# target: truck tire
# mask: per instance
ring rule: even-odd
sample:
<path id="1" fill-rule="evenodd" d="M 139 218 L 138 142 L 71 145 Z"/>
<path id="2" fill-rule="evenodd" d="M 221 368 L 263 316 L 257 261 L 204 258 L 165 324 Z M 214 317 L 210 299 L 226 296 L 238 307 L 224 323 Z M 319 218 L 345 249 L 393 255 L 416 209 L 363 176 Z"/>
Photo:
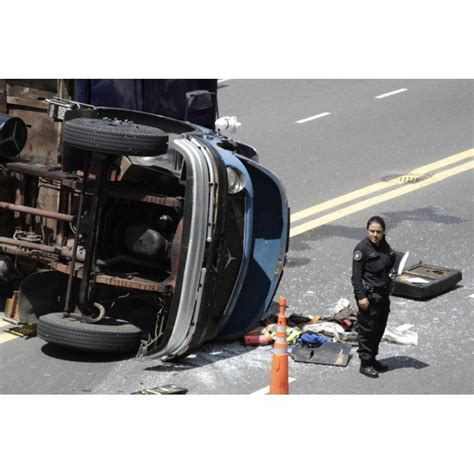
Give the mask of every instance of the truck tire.
<path id="1" fill-rule="evenodd" d="M 157 128 L 130 122 L 105 118 L 101 119 L 89 118 L 77 118 L 64 122 L 63 143 L 71 147 L 83 150 L 105 154 L 118 155 L 155 156 L 165 153 L 167 149 L 168 137 L 163 131 Z"/>
<path id="2" fill-rule="evenodd" d="M 62 313 L 50 313 L 39 318 L 39 322 L 37 328 L 37 335 L 47 342 L 64 347 L 82 350 L 91 352 L 112 353 L 129 353 L 137 351 L 140 343 L 141 329 L 134 325 L 126 321 L 106 318 L 99 323 L 94 324 L 80 321 L 72 316 L 64 317 Z"/>

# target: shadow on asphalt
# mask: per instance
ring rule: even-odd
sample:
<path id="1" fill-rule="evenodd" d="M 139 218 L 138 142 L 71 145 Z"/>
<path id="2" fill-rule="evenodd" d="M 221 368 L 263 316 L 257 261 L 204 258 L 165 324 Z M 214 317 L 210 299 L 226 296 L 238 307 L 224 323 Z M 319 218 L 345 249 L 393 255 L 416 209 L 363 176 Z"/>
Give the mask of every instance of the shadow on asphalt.
<path id="1" fill-rule="evenodd" d="M 439 297 L 445 295 L 454 291 L 461 288 L 464 288 L 464 286 L 460 284 L 456 284 L 455 286 L 441 293 L 435 295 L 429 298 L 422 299 L 416 299 L 416 301 L 427 302 Z M 415 300 L 414 298 L 404 297 L 406 296 L 398 295 L 395 294 L 390 296 L 393 297 L 404 299 Z"/>
<path id="2" fill-rule="evenodd" d="M 151 356 L 138 357 L 138 360 L 147 361 L 151 363 L 157 361 L 156 365 L 148 366 L 143 369 L 147 371 L 166 372 L 180 372 L 206 366 L 217 362 L 250 353 L 261 346 L 247 346 L 242 343 L 242 338 L 230 340 L 215 340 L 207 342 L 190 354 L 184 357 L 162 362 L 160 356 L 149 355 Z M 46 343 L 41 347 L 41 351 L 48 356 L 63 360 L 78 362 L 94 362 L 98 363 L 111 362 L 133 359 L 136 355 L 135 353 L 127 354 L 105 354 L 81 351 L 63 347 L 54 344 Z M 276 301 L 272 301 L 266 313 L 261 319 L 278 314 L 279 305 Z M 271 350 L 271 344 L 268 349 Z"/>
<path id="3" fill-rule="evenodd" d="M 148 371 L 169 372 L 179 372 L 201 367 L 248 353 L 258 348 L 260 346 L 247 346 L 242 343 L 243 338 L 225 341 L 217 339 L 206 343 L 193 353 L 183 358 L 167 361 L 162 361 L 157 358 L 156 359 L 160 364 L 148 367 L 144 369 Z M 266 313 L 261 319 L 263 320 L 271 315 L 278 314 L 279 308 L 278 302 L 272 301 Z M 147 359 L 154 360 L 153 355 Z"/>
<path id="4" fill-rule="evenodd" d="M 62 360 L 76 362 L 87 362 L 94 363 L 115 362 L 133 358 L 135 354 L 105 354 L 76 350 L 69 348 L 63 348 L 54 344 L 46 343 L 41 347 L 41 351 L 47 356 Z"/>
<path id="5" fill-rule="evenodd" d="M 411 357 L 401 356 L 388 357 L 390 358 L 381 359 L 380 361 L 389 366 L 388 372 L 389 371 L 406 368 L 422 369 L 427 367 L 430 365 Z"/>
<path id="6" fill-rule="evenodd" d="M 292 239 L 290 243 L 290 250 L 301 251 L 308 250 L 309 246 L 306 242 L 323 240 L 334 237 L 342 237 L 357 241 L 361 240 L 366 234 L 365 227 L 356 228 L 347 226 L 327 224 L 323 226 L 307 232 L 300 236 L 296 239 Z M 406 221 L 419 222 L 433 222 L 448 225 L 459 224 L 466 220 L 457 217 L 444 214 L 440 214 L 437 208 L 432 206 L 427 207 L 414 209 L 414 210 L 398 212 L 384 212 L 383 216 L 387 223 L 388 229 L 390 231 Z M 305 259 L 301 259 L 300 265 L 296 264 L 292 266 L 302 266 L 308 263 Z M 298 259 L 293 258 L 294 262 Z"/>
<path id="7" fill-rule="evenodd" d="M 180 372 L 206 366 L 214 363 L 244 354 L 256 349 L 259 346 L 245 346 L 239 342 L 235 341 L 232 342 L 208 343 L 204 345 L 196 352 L 181 359 L 166 361 L 161 361 L 158 365 L 147 367 L 143 370 L 149 371 L 164 372 Z"/>
<path id="8" fill-rule="evenodd" d="M 306 265 L 312 261 L 310 258 L 304 257 L 291 257 L 291 256 L 287 258 L 286 268 L 287 267 L 300 267 Z"/>

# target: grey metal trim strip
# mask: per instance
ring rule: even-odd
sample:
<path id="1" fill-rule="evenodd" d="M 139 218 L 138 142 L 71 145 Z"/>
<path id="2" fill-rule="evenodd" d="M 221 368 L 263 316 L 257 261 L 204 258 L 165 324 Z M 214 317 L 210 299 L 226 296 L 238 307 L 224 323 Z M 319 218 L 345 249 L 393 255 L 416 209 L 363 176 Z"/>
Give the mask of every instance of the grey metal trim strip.
<path id="1" fill-rule="evenodd" d="M 188 333 L 182 345 L 183 349 L 182 349 L 174 355 L 182 355 L 188 348 L 191 342 L 193 336 L 196 330 L 197 324 L 197 320 L 199 313 L 203 294 L 203 290 L 207 272 L 207 268 L 202 268 L 199 283 L 197 296 L 195 304 L 193 311 L 193 315 L 192 320 L 190 324 Z"/>
<path id="2" fill-rule="evenodd" d="M 214 169 L 211 161 L 212 157 L 208 149 L 201 146 L 197 140 L 193 138 L 191 142 L 197 146 L 203 154 L 206 160 L 208 166 L 209 176 L 209 184 L 210 188 L 209 197 L 208 222 L 207 233 L 206 238 L 207 242 L 211 242 L 213 237 L 216 215 L 216 200 L 217 188 L 218 184 L 216 178 L 214 174 Z"/>
<path id="3" fill-rule="evenodd" d="M 206 229 L 208 220 L 209 198 L 209 173 L 207 163 L 202 151 L 187 139 L 182 138 L 174 140 L 175 148 L 182 153 L 187 165 L 191 167 L 194 181 L 192 190 L 193 200 L 188 256 L 185 266 L 183 280 L 181 296 L 173 330 L 167 344 L 157 355 L 170 356 L 185 352 L 188 348 L 191 339 L 188 335 L 192 324 L 197 316 L 199 309 L 197 303 L 199 299 L 199 285 L 204 283 L 201 275 L 206 239 Z"/>

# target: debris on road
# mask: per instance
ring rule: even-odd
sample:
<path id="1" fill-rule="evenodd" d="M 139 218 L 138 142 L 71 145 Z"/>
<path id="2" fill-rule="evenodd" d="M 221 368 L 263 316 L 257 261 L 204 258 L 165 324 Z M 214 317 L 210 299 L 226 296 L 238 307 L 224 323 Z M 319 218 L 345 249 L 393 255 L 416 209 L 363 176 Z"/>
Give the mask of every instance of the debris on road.
<path id="1" fill-rule="evenodd" d="M 339 338 L 337 337 L 345 332 L 343 327 L 339 324 L 335 322 L 322 321 L 312 324 L 308 324 L 303 327 L 303 331 L 312 331 L 324 335 Z"/>
<path id="2" fill-rule="evenodd" d="M 286 333 L 287 337 L 286 337 L 288 344 L 294 344 L 299 337 L 303 331 L 298 327 L 290 327 L 286 326 Z M 265 329 L 272 339 L 272 340 L 276 340 L 277 335 L 278 325 L 276 324 L 269 324 Z"/>
<path id="3" fill-rule="evenodd" d="M 343 310 L 343 309 L 348 308 L 350 307 L 350 303 L 348 299 L 344 298 L 341 298 L 336 304 L 333 310 L 333 313 L 336 314 Z"/>
<path id="4" fill-rule="evenodd" d="M 183 387 L 179 387 L 173 384 L 168 384 L 170 385 L 165 385 L 149 389 L 143 388 L 136 392 L 133 392 L 132 395 L 165 395 L 186 394 L 189 390 Z"/>
<path id="5" fill-rule="evenodd" d="M 273 343 L 276 337 L 276 330 L 278 315 L 274 314 L 271 314 L 260 322 L 261 326 L 246 333 L 243 338 L 243 344 L 249 346 L 267 345 Z M 301 326 L 312 322 L 316 322 L 320 320 L 321 316 L 306 316 L 299 314 L 291 314 L 287 319 L 287 324 L 286 328 L 287 334 L 287 342 L 290 344 L 294 344 L 302 332 Z"/>
<path id="6" fill-rule="evenodd" d="M 358 342 L 357 321 L 357 312 L 352 309 L 347 299 L 341 298 L 333 308 L 331 315 L 309 316 L 294 314 L 289 317 L 288 321 L 292 320 L 286 329 L 289 351 L 294 361 L 318 364 L 343 366 L 347 366 L 352 346 L 357 346 Z M 276 315 L 272 314 L 261 322 L 264 328 L 258 328 L 247 335 L 243 342 L 248 345 L 267 344 L 276 338 Z M 414 326 L 410 324 L 405 324 L 392 329 L 387 328 L 384 335 L 383 340 L 400 344 L 406 344 L 417 345 L 418 339 L 418 334 L 410 328 Z"/>
<path id="7" fill-rule="evenodd" d="M 349 358 L 352 345 L 339 342 L 329 342 L 317 347 L 313 347 L 305 345 L 299 345 L 294 348 L 291 353 L 291 357 L 297 362 L 312 363 L 316 364 L 342 366 L 347 366 L 349 362 Z"/>
<path id="8" fill-rule="evenodd" d="M 428 264 L 423 264 L 421 261 L 406 270 L 395 278 L 394 283 L 393 295 L 422 300 L 428 299 L 437 296 L 454 288 L 462 279 L 462 271 Z"/>
<path id="9" fill-rule="evenodd" d="M 311 322 L 315 322 L 322 318 L 319 316 L 307 316 L 296 313 L 292 313 L 287 319 L 287 326 L 293 327 L 302 325 L 303 324 L 307 324 Z M 278 319 L 278 314 L 270 314 L 269 316 L 261 320 L 261 325 L 266 326 L 272 324 L 276 324 Z"/>
<path id="10" fill-rule="evenodd" d="M 341 324 L 345 331 L 349 331 L 353 324 L 353 322 L 352 321 L 348 319 L 345 319 L 341 321 Z"/>
<path id="11" fill-rule="evenodd" d="M 300 344 L 317 347 L 329 342 L 332 342 L 332 339 L 325 336 L 312 331 L 304 331 L 301 335 L 296 342 L 296 345 Z"/>
<path id="12" fill-rule="evenodd" d="M 407 345 L 418 345 L 418 333 L 410 329 L 414 326 L 411 324 L 405 324 L 397 327 L 393 329 L 387 327 L 383 336 L 382 340 L 395 343 Z"/>
<path id="13" fill-rule="evenodd" d="M 249 346 L 268 345 L 274 341 L 266 328 L 257 328 L 252 330 L 245 334 L 243 340 L 243 344 Z"/>
<path id="14" fill-rule="evenodd" d="M 27 338 L 34 337 L 37 335 L 37 324 L 27 324 L 25 325 L 16 325 L 6 330 L 8 332 L 14 335 Z"/>
<path id="15" fill-rule="evenodd" d="M 292 346 L 302 342 L 301 336 L 311 339 L 313 333 L 332 342 L 346 342 L 352 344 L 357 344 L 357 334 L 356 330 L 357 314 L 350 306 L 349 300 L 341 298 L 332 309 L 330 315 L 317 315 L 311 316 L 293 313 L 288 317 L 287 332 L 287 342 Z M 249 345 L 262 345 L 266 344 L 266 340 L 263 336 L 270 337 L 273 341 L 275 338 L 275 329 L 277 318 L 277 314 L 271 314 L 260 322 L 264 329 L 258 328 L 247 334 L 250 337 L 244 338 L 244 344 Z"/>

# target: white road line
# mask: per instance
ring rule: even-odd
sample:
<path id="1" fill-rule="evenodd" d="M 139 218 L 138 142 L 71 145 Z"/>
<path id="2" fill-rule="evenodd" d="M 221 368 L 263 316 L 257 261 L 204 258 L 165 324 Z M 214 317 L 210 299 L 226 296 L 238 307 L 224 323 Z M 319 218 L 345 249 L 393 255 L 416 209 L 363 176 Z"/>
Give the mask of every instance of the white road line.
<path id="1" fill-rule="evenodd" d="M 269 390 L 270 390 L 270 386 L 269 385 L 265 387 L 250 394 L 251 395 L 263 395 L 268 394 Z M 289 376 L 288 382 L 291 383 L 295 381 L 297 379 L 290 377 Z"/>
<path id="2" fill-rule="evenodd" d="M 233 79 L 218 79 L 217 82 L 220 83 L 232 80 Z"/>
<path id="3" fill-rule="evenodd" d="M 380 99 L 397 94 L 409 90 L 405 88 L 401 88 L 403 89 L 400 89 L 383 94 L 380 95 L 375 97 L 375 99 Z"/>
<path id="4" fill-rule="evenodd" d="M 316 115 L 303 119 L 296 121 L 296 123 L 301 124 L 312 120 L 326 116 L 331 115 L 331 113 L 327 112 L 326 112 Z"/>

